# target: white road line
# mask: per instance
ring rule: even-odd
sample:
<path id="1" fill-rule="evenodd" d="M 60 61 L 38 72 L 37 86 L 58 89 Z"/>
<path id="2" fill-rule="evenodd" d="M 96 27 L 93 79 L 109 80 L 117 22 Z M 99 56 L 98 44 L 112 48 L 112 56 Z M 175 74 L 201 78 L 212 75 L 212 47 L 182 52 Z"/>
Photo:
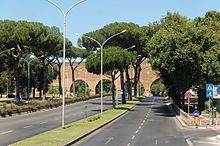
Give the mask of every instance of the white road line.
<path id="1" fill-rule="evenodd" d="M 145 122 L 145 120 L 142 121 Z"/>
<path id="2" fill-rule="evenodd" d="M 32 127 L 32 125 L 27 126 L 23 127 L 26 129 L 27 128 Z"/>
<path id="3" fill-rule="evenodd" d="M 13 132 L 13 130 L 9 130 L 11 131 L 8 131 L 0 133 L 0 135 L 8 134 L 9 133 Z"/>
<path id="4" fill-rule="evenodd" d="M 44 121 L 46 122 L 42 122 L 39 124 L 44 124 L 48 122 L 49 121 Z"/>
<path id="5" fill-rule="evenodd" d="M 155 143 L 156 146 L 158 143 L 156 138 Z"/>
<path id="6" fill-rule="evenodd" d="M 132 141 L 135 137 L 136 136 L 132 136 Z"/>
<path id="7" fill-rule="evenodd" d="M 141 129 L 141 127 L 140 125 L 138 129 Z"/>
<path id="8" fill-rule="evenodd" d="M 128 143 L 127 146 L 130 146 L 130 143 Z"/>
<path id="9" fill-rule="evenodd" d="M 138 133 L 140 131 L 138 130 L 135 132 Z"/>
<path id="10" fill-rule="evenodd" d="M 108 139 L 105 143 L 105 145 L 109 143 L 109 142 L 115 138 L 112 137 Z"/>
<path id="11" fill-rule="evenodd" d="M 141 126 L 143 126 L 143 123 L 141 123 Z"/>
<path id="12" fill-rule="evenodd" d="M 190 139 L 192 138 L 187 138 L 186 141 L 187 142 L 189 146 L 193 146 L 193 144 Z"/>

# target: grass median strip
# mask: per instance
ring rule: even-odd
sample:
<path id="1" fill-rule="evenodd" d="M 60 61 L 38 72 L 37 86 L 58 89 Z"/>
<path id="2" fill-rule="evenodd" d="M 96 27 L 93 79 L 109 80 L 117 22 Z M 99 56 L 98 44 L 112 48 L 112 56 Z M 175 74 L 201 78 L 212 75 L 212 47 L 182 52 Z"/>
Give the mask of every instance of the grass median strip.
<path id="1" fill-rule="evenodd" d="M 62 146 L 70 142 L 78 137 L 83 135 L 92 130 L 104 124 L 113 119 L 119 115 L 127 111 L 127 110 L 132 108 L 138 102 L 132 102 L 132 103 L 120 105 L 115 109 L 111 109 L 104 112 L 103 113 L 102 115 L 98 114 L 72 123 L 65 126 L 65 128 L 57 128 L 53 130 L 40 134 L 24 140 L 11 145 L 12 146 Z"/>

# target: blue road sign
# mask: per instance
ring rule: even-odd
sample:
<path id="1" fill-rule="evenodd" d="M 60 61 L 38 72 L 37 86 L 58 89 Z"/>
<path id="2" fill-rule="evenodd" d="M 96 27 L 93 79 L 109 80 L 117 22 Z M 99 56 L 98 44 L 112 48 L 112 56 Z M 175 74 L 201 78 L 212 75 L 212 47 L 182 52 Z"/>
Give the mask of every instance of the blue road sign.
<path id="1" fill-rule="evenodd" d="M 220 95 L 220 86 L 218 86 L 216 90 L 218 95 Z"/>
<path id="2" fill-rule="evenodd" d="M 194 117 L 199 117 L 200 113 L 198 110 L 195 110 L 193 113 Z"/>
<path id="3" fill-rule="evenodd" d="M 213 93 L 214 85 L 212 84 L 206 84 L 206 98 L 213 98 Z"/>

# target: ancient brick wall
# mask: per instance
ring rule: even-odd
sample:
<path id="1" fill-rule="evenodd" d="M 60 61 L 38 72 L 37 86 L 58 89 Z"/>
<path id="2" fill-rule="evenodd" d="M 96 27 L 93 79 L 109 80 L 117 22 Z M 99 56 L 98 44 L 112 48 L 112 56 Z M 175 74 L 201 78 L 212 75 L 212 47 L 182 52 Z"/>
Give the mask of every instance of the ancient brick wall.
<path id="1" fill-rule="evenodd" d="M 100 80 L 100 75 L 96 75 L 88 72 L 87 71 L 85 67 L 85 62 L 82 62 L 78 67 L 75 72 L 75 80 L 81 80 L 85 81 L 88 85 L 90 90 L 90 95 L 95 94 L 95 89 L 97 85 Z M 141 66 L 142 70 L 141 72 L 140 81 L 143 85 L 145 89 L 145 95 L 149 95 L 151 85 L 158 77 L 156 72 L 152 70 L 151 65 L 146 61 L 144 62 L 143 62 Z M 65 75 L 66 83 L 66 94 L 69 95 L 70 93 L 70 89 L 72 84 L 72 80 L 71 69 L 68 63 L 66 63 L 66 71 Z M 116 93 L 119 94 L 120 86 L 120 78 L 118 78 L 115 82 L 116 87 L 118 92 Z M 129 71 L 129 73 L 132 79 L 134 76 L 134 70 L 131 68 Z M 106 77 L 108 76 L 103 75 L 103 79 L 106 79 L 111 80 L 111 78 Z M 58 80 L 54 80 L 54 85 L 57 85 L 58 87 Z"/>

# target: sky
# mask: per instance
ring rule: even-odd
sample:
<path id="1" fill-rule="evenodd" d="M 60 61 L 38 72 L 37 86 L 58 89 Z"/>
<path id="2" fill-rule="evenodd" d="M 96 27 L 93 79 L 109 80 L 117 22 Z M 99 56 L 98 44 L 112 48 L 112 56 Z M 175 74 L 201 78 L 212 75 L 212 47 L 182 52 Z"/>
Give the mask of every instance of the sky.
<path id="1" fill-rule="evenodd" d="M 67 36 L 72 42 L 75 47 L 77 43 L 78 36 L 74 35 L 76 33 L 82 34 L 99 29 L 103 27 L 108 24 L 116 22 L 132 22 L 137 24 L 141 26 L 146 25 L 154 21 L 158 21 L 165 16 L 167 12 L 177 12 L 182 15 L 186 16 L 190 19 L 201 16 L 204 16 L 207 11 L 213 10 L 220 11 L 220 0 L 87 0 L 80 4 L 75 7 L 68 13 L 67 17 Z M 29 21 L 40 22 L 48 26 L 56 26 L 60 28 L 61 32 L 63 32 L 63 17 L 59 10 L 45 0 L 0 0 L 0 20 L 6 20 L 4 19 L 15 20 L 24 20 Z M 67 11 L 70 6 L 78 2 L 78 0 L 51 0 L 57 4 L 64 10 L 62 11 Z"/>

